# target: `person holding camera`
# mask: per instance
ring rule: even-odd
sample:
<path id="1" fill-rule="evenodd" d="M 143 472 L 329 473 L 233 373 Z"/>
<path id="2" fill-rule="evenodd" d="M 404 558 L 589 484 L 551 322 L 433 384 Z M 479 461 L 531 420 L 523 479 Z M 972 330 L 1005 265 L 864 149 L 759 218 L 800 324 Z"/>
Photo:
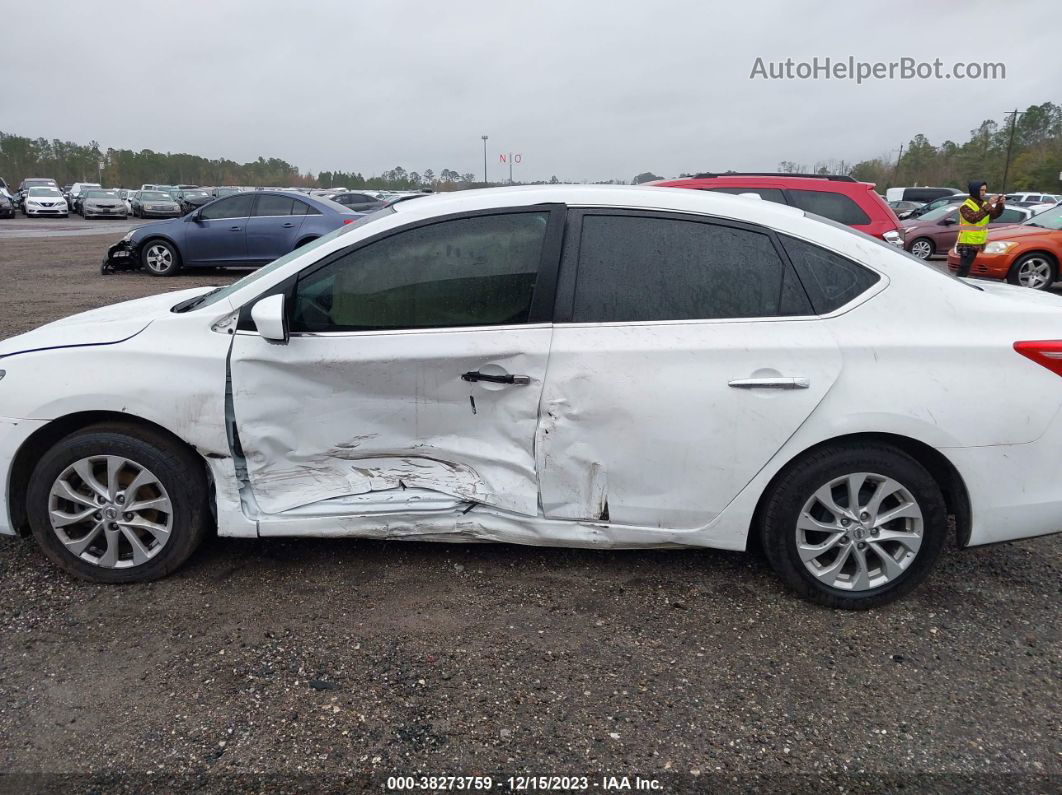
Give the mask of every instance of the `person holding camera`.
<path id="1" fill-rule="evenodd" d="M 971 181 L 968 186 L 969 196 L 959 210 L 959 232 L 956 248 L 960 258 L 960 264 L 957 275 L 962 278 L 968 276 L 978 252 L 982 250 L 987 240 L 988 226 L 991 220 L 998 218 L 1004 209 L 1005 199 L 1001 194 L 988 199 L 987 183 L 983 181 Z"/>

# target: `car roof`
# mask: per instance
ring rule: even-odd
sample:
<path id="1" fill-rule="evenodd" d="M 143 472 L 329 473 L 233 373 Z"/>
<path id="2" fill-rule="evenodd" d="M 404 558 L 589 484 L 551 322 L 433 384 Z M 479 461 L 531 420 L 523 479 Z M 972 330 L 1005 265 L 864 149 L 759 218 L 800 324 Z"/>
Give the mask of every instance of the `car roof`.
<path id="1" fill-rule="evenodd" d="M 735 174 L 707 177 L 694 177 L 654 181 L 650 186 L 669 187 L 706 188 L 714 186 L 727 187 L 766 187 L 780 183 L 789 188 L 805 190 L 814 190 L 838 193 L 851 193 L 856 190 L 866 190 L 873 187 L 873 183 L 850 180 L 828 179 L 824 177 L 788 176 L 783 174 L 775 175 L 746 175 Z"/>

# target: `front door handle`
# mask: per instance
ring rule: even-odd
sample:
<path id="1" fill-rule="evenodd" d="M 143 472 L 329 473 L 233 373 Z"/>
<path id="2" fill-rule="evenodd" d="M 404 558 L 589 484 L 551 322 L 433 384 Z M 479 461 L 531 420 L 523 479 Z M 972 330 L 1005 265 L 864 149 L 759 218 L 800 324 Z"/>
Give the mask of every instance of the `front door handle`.
<path id="1" fill-rule="evenodd" d="M 774 377 L 772 378 L 759 378 L 737 379 L 729 381 L 728 385 L 733 388 L 750 389 L 762 388 L 767 389 L 806 389 L 810 387 L 810 379 L 805 377 Z"/>
<path id="2" fill-rule="evenodd" d="M 240 231 L 242 227 L 238 226 L 232 226 L 231 228 L 230 226 L 230 231 Z"/>
<path id="3" fill-rule="evenodd" d="M 513 374 L 500 375 L 484 374 L 478 371 L 469 371 L 461 375 L 462 379 L 469 382 L 475 382 L 482 381 L 501 384 L 522 385 L 529 385 L 531 382 L 531 377 L 524 375 L 511 375 Z"/>

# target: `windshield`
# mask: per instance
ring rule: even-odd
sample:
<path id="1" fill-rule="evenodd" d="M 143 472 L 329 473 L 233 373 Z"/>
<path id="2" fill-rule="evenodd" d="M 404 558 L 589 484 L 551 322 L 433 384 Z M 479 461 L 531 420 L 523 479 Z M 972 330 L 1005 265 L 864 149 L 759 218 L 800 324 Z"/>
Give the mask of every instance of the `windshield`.
<path id="1" fill-rule="evenodd" d="M 114 199 L 118 198 L 115 191 L 107 190 L 90 190 L 85 193 L 85 198 L 91 199 L 92 198 L 105 198 Z"/>
<path id="2" fill-rule="evenodd" d="M 1062 230 L 1062 208 L 1054 207 L 1034 216 L 1026 221 L 1021 225 L 1033 226 L 1056 231 Z"/>
<path id="3" fill-rule="evenodd" d="M 33 187 L 28 190 L 28 196 L 41 197 L 49 197 L 56 198 L 61 197 L 60 191 L 54 188 L 42 187 Z"/>
<path id="4" fill-rule="evenodd" d="M 945 205 L 925 213 L 919 218 L 919 222 L 929 222 L 939 220 L 953 213 L 957 209 L 957 205 Z"/>
<path id="5" fill-rule="evenodd" d="M 207 197 L 208 193 L 202 190 L 188 190 L 184 191 L 184 198 L 198 198 Z"/>
<path id="6" fill-rule="evenodd" d="M 144 199 L 154 201 L 168 201 L 173 199 L 169 194 L 159 191 L 142 191 L 140 195 L 141 199 Z"/>
<path id="7" fill-rule="evenodd" d="M 268 274 L 273 272 L 299 257 L 340 236 L 362 227 L 371 222 L 396 212 L 390 208 L 384 208 L 363 217 L 352 223 L 344 225 L 272 262 L 234 283 L 177 305 L 172 311 L 183 312 L 211 305 L 254 283 Z"/>
<path id="8" fill-rule="evenodd" d="M 31 188 L 35 186 L 52 186 L 56 185 L 55 180 L 45 179 L 29 179 L 25 181 L 25 188 Z"/>

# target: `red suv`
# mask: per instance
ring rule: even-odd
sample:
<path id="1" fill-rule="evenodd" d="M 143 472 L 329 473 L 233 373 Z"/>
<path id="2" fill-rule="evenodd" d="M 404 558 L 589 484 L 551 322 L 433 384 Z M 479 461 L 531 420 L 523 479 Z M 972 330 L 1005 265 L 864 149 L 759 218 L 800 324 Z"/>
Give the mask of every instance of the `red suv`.
<path id="1" fill-rule="evenodd" d="M 755 193 L 765 200 L 790 205 L 852 227 L 902 248 L 903 238 L 901 226 L 895 214 L 882 197 L 873 190 L 875 184 L 859 182 L 850 176 L 729 172 L 725 174 L 703 173 L 690 178 L 655 181 L 651 185 L 707 190 L 733 194 Z"/>

